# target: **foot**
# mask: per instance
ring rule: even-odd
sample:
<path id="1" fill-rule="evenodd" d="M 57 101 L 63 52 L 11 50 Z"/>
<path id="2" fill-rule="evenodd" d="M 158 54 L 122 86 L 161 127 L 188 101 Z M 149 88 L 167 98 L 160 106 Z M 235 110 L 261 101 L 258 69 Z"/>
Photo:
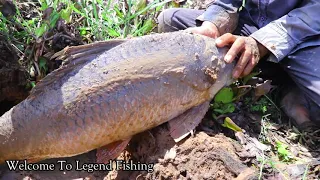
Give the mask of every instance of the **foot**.
<path id="1" fill-rule="evenodd" d="M 284 111 L 289 117 L 291 121 L 297 128 L 301 130 L 314 129 L 320 129 L 319 126 L 312 121 L 310 112 L 309 103 L 307 99 L 303 93 L 297 88 L 294 88 L 288 92 L 281 101 L 281 105 Z"/>

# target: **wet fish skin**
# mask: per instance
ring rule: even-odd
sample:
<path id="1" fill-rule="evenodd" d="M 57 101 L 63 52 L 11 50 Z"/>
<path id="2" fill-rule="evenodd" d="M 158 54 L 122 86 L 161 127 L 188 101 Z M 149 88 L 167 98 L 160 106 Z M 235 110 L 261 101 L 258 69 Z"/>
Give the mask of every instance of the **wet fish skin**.
<path id="1" fill-rule="evenodd" d="M 233 65 L 224 63 L 222 59 L 227 49 L 217 49 L 213 39 L 199 35 L 195 35 L 183 32 L 170 33 L 145 36 L 131 40 L 121 44 L 93 59 L 74 66 L 70 63 L 70 67 L 66 66 L 51 73 L 38 84 L 28 98 L 0 117 L 0 164 L 9 159 L 19 160 L 24 159 L 43 159 L 72 156 L 87 152 L 113 142 L 124 139 L 138 133 L 154 127 L 168 121 L 194 107 L 212 99 L 215 93 L 225 85 L 231 82 L 231 73 Z"/>

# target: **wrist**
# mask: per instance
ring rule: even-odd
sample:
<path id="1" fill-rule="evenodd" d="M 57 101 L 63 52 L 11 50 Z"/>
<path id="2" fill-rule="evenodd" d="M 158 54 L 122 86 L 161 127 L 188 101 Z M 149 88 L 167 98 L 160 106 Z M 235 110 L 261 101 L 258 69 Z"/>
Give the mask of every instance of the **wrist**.
<path id="1" fill-rule="evenodd" d="M 220 33 L 216 25 L 213 23 L 209 21 L 204 21 L 201 26 L 209 31 L 214 34 L 216 34 L 217 37 L 221 36 L 220 35 Z"/>
<path id="2" fill-rule="evenodd" d="M 268 53 L 269 55 L 269 50 L 263 45 L 257 41 L 256 41 L 258 46 L 260 57 L 261 58 L 267 55 Z"/>

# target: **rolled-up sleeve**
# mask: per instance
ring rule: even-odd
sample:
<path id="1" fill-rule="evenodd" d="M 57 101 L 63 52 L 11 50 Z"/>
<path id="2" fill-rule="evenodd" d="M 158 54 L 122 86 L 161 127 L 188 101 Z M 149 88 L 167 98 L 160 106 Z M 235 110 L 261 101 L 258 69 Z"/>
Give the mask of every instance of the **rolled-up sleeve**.
<path id="1" fill-rule="evenodd" d="M 197 18 L 197 20 L 204 21 L 209 21 L 215 24 L 217 27 L 221 35 L 222 34 L 234 31 L 237 25 L 238 19 L 238 9 L 241 5 L 242 4 L 242 0 L 216 0 L 209 4 L 208 5 L 206 11 L 201 15 Z"/>
<path id="2" fill-rule="evenodd" d="M 268 61 L 278 62 L 288 55 L 296 46 L 302 43 L 310 38 L 320 35 L 320 17 L 319 19 L 320 1 L 318 0 L 304 0 L 299 7 L 291 11 L 286 15 L 277 20 L 273 21 L 264 27 L 253 33 L 251 36 L 268 49 L 272 53 L 269 58 Z"/>

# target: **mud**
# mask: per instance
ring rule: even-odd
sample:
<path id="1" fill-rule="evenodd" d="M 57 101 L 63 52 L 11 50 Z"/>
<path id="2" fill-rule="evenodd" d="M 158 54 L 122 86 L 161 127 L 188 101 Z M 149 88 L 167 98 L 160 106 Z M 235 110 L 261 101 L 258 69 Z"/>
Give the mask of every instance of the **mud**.
<path id="1" fill-rule="evenodd" d="M 242 147 L 236 141 L 226 137 L 222 134 L 217 134 L 210 136 L 204 132 L 198 132 L 177 144 L 171 138 L 167 129 L 167 125 L 165 124 L 149 131 L 144 132 L 137 135 L 131 140 L 125 152 L 123 152 L 117 159 L 124 160 L 132 159 L 134 163 L 143 163 L 154 164 L 153 168 L 153 172 L 141 171 L 125 171 L 121 170 L 105 171 L 95 171 L 91 173 L 83 171 L 59 171 L 59 170 L 43 172 L 41 171 L 9 171 L 5 165 L 0 170 L 0 179 L 21 179 L 25 178 L 34 179 L 76 179 L 80 178 L 85 179 L 103 179 L 107 180 L 116 179 L 232 179 L 238 177 L 242 179 L 249 179 L 254 176 L 254 171 L 246 166 L 240 159 L 236 152 L 242 151 Z M 75 168 L 75 161 L 78 160 L 82 163 L 95 163 L 95 151 L 90 152 L 76 157 L 61 159 L 52 159 L 43 162 L 46 163 L 55 163 L 59 160 L 65 160 L 72 163 Z"/>
<path id="2" fill-rule="evenodd" d="M 188 138 L 179 144 L 175 144 L 170 136 L 166 126 L 163 125 L 148 132 L 143 133 L 136 136 L 131 143 L 128 149 L 132 154 L 133 159 L 140 162 L 154 163 L 154 169 L 153 173 L 139 172 L 112 171 L 106 179 L 112 179 L 110 175 L 116 174 L 118 179 L 126 179 L 126 177 L 130 177 L 130 179 L 135 179 L 138 177 L 142 179 L 230 179 L 238 177 L 243 172 L 248 172 L 248 167 L 242 163 L 236 152 L 241 151 L 241 146 L 235 141 L 227 137 L 222 134 L 218 134 L 211 136 L 203 132 L 198 132 L 192 137 Z"/>

